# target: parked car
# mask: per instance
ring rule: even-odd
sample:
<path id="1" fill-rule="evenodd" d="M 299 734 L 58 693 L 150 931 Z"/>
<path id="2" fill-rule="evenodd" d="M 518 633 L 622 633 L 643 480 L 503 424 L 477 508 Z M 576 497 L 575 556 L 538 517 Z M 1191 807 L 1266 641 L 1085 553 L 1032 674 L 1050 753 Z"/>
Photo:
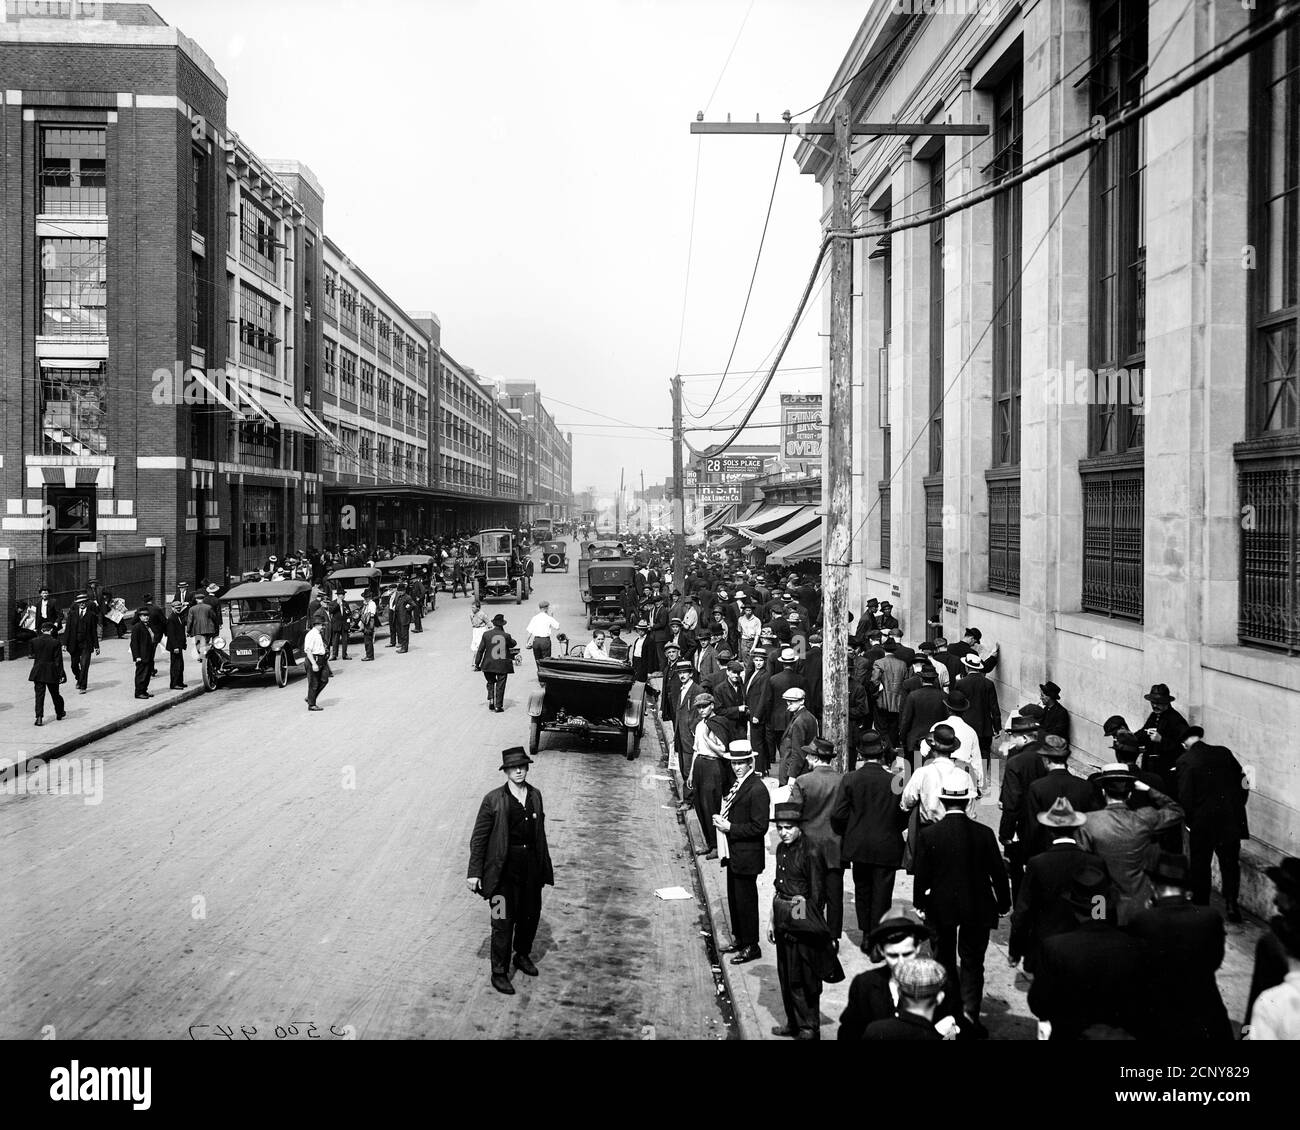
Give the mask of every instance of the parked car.
<path id="1" fill-rule="evenodd" d="M 567 544 L 563 541 L 551 540 L 543 543 L 541 547 L 542 556 L 541 561 L 541 571 L 568 571 L 567 554 Z"/>
<path id="2" fill-rule="evenodd" d="M 221 597 L 223 623 L 228 625 L 231 637 L 228 642 L 221 636 L 216 637 L 204 660 L 202 671 L 203 684 L 208 691 L 216 690 L 225 679 L 272 676 L 280 687 L 287 686 L 290 669 L 297 663 L 309 626 L 307 614 L 313 587 L 305 581 L 253 581 L 233 587 Z"/>
<path id="3" fill-rule="evenodd" d="M 631 665 L 617 660 L 600 660 L 581 658 L 581 645 L 573 644 L 567 656 L 545 658 L 538 661 L 538 677 L 542 689 L 531 693 L 529 703 L 530 728 L 529 749 L 532 755 L 539 753 L 543 732 L 557 732 L 592 740 L 619 738 L 626 758 L 630 761 L 638 756 L 640 739 L 644 730 L 646 683 L 635 681 Z"/>

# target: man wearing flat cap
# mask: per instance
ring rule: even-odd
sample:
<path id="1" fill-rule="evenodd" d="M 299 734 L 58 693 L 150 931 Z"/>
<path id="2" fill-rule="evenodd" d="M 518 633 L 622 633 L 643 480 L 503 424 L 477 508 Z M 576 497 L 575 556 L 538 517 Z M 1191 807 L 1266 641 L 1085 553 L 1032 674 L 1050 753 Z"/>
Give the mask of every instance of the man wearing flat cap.
<path id="1" fill-rule="evenodd" d="M 804 685 L 797 669 L 797 655 L 790 647 L 783 647 L 776 653 L 779 666 L 771 676 L 769 684 L 771 700 L 767 740 L 771 753 L 779 762 L 783 745 L 783 735 L 788 722 L 788 701 L 785 697 L 785 691 L 796 688 L 804 691 Z"/>
<path id="2" fill-rule="evenodd" d="M 718 831 L 717 849 L 721 866 L 726 869 L 728 906 L 733 944 L 718 952 L 732 955 L 729 962 L 735 966 L 760 958 L 757 877 L 765 869 L 765 839 L 769 824 L 770 795 L 766 785 L 753 773 L 754 755 L 748 742 L 737 740 L 730 744 L 726 757 L 735 776 L 734 782 L 723 800 L 721 812 L 712 820 Z"/>
<path id="3" fill-rule="evenodd" d="M 803 835 L 803 810 L 799 804 L 784 802 L 775 805 L 774 820 L 780 842 L 776 851 L 774 894 L 767 940 L 776 945 L 778 977 L 787 1023 L 772 1029 L 772 1035 L 806 1040 L 820 1040 L 820 1001 L 822 980 L 841 981 L 844 975 L 830 945 L 831 939 L 821 908 L 825 900 L 825 861 L 818 846 Z"/>
<path id="4" fill-rule="evenodd" d="M 1238 904 L 1241 870 L 1240 843 L 1249 837 L 1246 807 L 1249 796 L 1246 774 L 1230 749 L 1205 743 L 1202 726 L 1187 727 L 1182 736 L 1183 753 L 1175 765 L 1179 800 L 1185 812 L 1188 829 L 1192 901 L 1199 906 L 1209 906 L 1211 885 L 1211 857 L 1217 855 L 1228 921 L 1235 924 L 1243 921 Z"/>
<path id="5" fill-rule="evenodd" d="M 1088 779 L 1102 790 L 1106 806 L 1087 814 L 1084 834 L 1093 851 L 1103 859 L 1116 888 L 1118 925 L 1125 928 L 1133 916 L 1146 906 L 1151 896 L 1151 886 L 1147 871 L 1154 863 L 1159 853 L 1158 841 L 1162 833 L 1181 826 L 1184 816 L 1183 809 L 1172 799 L 1138 780 L 1131 767 L 1123 763 L 1111 763 Z M 1135 809 L 1129 803 L 1129 797 L 1135 790 L 1148 796 L 1153 806 Z"/>
<path id="6" fill-rule="evenodd" d="M 801 687 L 791 687 L 785 691 L 783 697 L 787 718 L 780 745 L 779 784 L 784 786 L 809 769 L 806 757 L 806 749 L 818 735 L 818 726 L 815 718 L 806 708 L 805 693 Z"/>
<path id="7" fill-rule="evenodd" d="M 901 1040 L 942 1041 L 944 1037 L 934 1024 L 945 999 L 949 982 L 946 971 L 941 963 L 930 958 L 916 957 L 899 963 L 892 976 L 899 995 L 897 1014 L 892 1018 L 876 1020 L 867 1025 L 862 1038 L 869 1041 L 897 1041 Z"/>
<path id="8" fill-rule="evenodd" d="M 877 927 L 864 934 L 863 952 L 883 959 L 884 964 L 855 976 L 850 984 L 847 1005 L 841 1016 L 836 1039 L 846 1041 L 861 1040 L 866 1027 L 875 1021 L 895 1017 L 900 994 L 893 973 L 899 965 L 913 958 L 928 955 L 931 938 L 931 931 L 907 907 L 899 906 L 891 909 L 887 917 L 882 917 Z"/>
<path id="9" fill-rule="evenodd" d="M 541 915 L 543 885 L 554 885 L 554 874 L 546 838 L 542 794 L 526 780 L 532 760 L 521 746 L 503 750 L 501 770 L 507 774 L 506 784 L 484 796 L 472 831 L 466 885 L 488 901 L 491 909 L 491 983 L 497 991 L 508 995 L 516 992 L 509 978 L 512 955 L 514 967 L 530 977 L 539 975 L 530 955 Z"/>

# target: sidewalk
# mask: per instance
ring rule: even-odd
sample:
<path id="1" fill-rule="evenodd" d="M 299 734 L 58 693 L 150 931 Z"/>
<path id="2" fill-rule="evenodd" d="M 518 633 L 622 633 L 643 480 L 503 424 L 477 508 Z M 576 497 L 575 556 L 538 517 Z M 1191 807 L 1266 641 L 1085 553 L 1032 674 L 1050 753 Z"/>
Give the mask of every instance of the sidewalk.
<path id="1" fill-rule="evenodd" d="M 150 682 L 151 701 L 133 698 L 134 664 L 131 659 L 128 638 L 102 640 L 100 655 L 92 657 L 85 695 L 77 691 L 65 650 L 64 662 L 69 681 L 61 687 L 67 713 L 64 721 L 56 721 L 54 708 L 47 695 L 44 727 L 34 727 L 34 686 L 28 679 L 32 661 L 23 659 L 0 663 L 0 768 L 30 759 L 48 760 L 59 757 L 182 702 L 204 694 L 200 666 L 188 649 L 184 691 L 168 690 L 170 656 L 160 648 L 155 662 L 159 674 Z"/>
<path id="2" fill-rule="evenodd" d="M 776 964 L 775 947 L 766 941 L 765 933 L 772 903 L 776 837 L 769 831 L 766 868 L 758 880 L 762 958 L 736 967 L 725 956 L 720 959 L 741 1039 L 776 1040 L 770 1029 L 785 1022 Z M 985 962 L 985 992 L 981 1019 L 993 1040 L 1036 1040 L 1038 1023 L 1026 1004 L 1030 982 L 1020 970 L 1010 968 L 1006 960 L 1010 918 L 1002 918 L 991 939 Z M 824 985 L 821 1000 L 822 1039 L 835 1039 L 853 976 L 876 967 L 858 948 L 863 939 L 857 927 L 852 875 L 846 871 L 844 899 L 844 931 L 838 955 L 847 977 L 840 984 Z M 1262 924 L 1248 916 L 1244 925 L 1227 925 L 1227 948 L 1217 979 L 1234 1030 L 1243 1017 L 1251 979 L 1256 942 L 1263 930 Z M 695 859 L 717 948 L 730 945 L 732 938 L 727 912 L 725 876 L 718 862 L 697 854 Z M 665 733 L 656 713 L 656 722 L 679 794 L 684 794 L 671 734 Z M 912 877 L 902 870 L 898 871 L 893 902 L 911 905 Z M 693 849 L 703 849 L 704 838 L 693 810 L 685 815 Z M 766 779 L 774 804 L 788 798 L 789 788 L 778 787 L 774 778 Z M 977 816 L 986 824 L 996 820 L 997 805 L 977 807 Z M 1215 905 L 1223 911 L 1216 893 Z"/>

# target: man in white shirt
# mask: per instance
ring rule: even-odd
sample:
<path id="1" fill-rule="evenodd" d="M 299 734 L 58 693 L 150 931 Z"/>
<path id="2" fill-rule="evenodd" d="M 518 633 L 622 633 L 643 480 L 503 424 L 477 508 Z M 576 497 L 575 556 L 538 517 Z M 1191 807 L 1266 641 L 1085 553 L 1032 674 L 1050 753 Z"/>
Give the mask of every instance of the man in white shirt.
<path id="1" fill-rule="evenodd" d="M 901 808 L 909 812 L 919 805 L 922 822 L 928 824 L 943 820 L 945 811 L 941 798 L 945 780 L 955 776 L 969 778 L 962 765 L 950 759 L 960 748 L 959 740 L 949 723 L 939 723 L 931 730 L 928 738 L 922 740 L 920 753 L 923 757 L 927 748 L 934 753 L 933 759 L 919 768 L 913 773 L 902 794 Z M 973 782 L 969 782 L 968 791 L 973 791 Z"/>
<path id="2" fill-rule="evenodd" d="M 313 617 L 313 625 L 306 635 L 303 646 L 304 663 L 308 678 L 307 702 L 309 711 L 320 711 L 324 708 L 317 706 L 317 698 L 330 678 L 327 660 L 327 648 L 323 633 L 323 626 L 328 620 L 327 614 L 319 610 Z"/>
<path id="3" fill-rule="evenodd" d="M 968 697 L 959 690 L 951 688 L 944 698 L 944 705 L 950 714 L 942 724 L 951 727 L 960 742 L 958 751 L 952 755 L 954 761 L 973 778 L 978 792 L 983 793 L 984 779 L 982 757 L 978 735 L 962 716 L 970 705 Z"/>
<path id="4" fill-rule="evenodd" d="M 562 638 L 559 623 L 549 614 L 550 602 L 543 599 L 539 604 L 539 611 L 529 622 L 526 628 L 527 635 L 525 646 L 532 649 L 536 661 L 550 657 L 552 653 L 552 638 Z"/>
<path id="5" fill-rule="evenodd" d="M 753 648 L 757 643 L 762 627 L 762 622 L 754 613 L 752 609 L 746 606 L 738 622 L 738 626 L 740 638 L 739 645 L 740 661 L 746 664 Z"/>
<path id="6" fill-rule="evenodd" d="M 584 650 L 584 659 L 608 660 L 610 656 L 605 649 L 605 635 L 603 631 L 597 630 L 593 635 L 592 639 L 586 646 Z"/>

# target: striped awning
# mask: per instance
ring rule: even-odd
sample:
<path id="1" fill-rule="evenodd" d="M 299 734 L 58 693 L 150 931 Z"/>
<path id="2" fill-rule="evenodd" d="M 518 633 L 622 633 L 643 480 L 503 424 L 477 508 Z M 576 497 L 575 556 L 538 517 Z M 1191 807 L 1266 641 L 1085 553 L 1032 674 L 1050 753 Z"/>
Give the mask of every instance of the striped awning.
<path id="1" fill-rule="evenodd" d="M 821 519 L 815 506 L 808 505 L 793 508 L 793 512 L 774 524 L 767 525 L 759 532 L 750 535 L 754 547 L 770 551 L 780 549 L 795 540 L 801 538 L 811 530 L 820 529 Z"/>
<path id="2" fill-rule="evenodd" d="M 823 524 L 820 520 L 816 525 L 800 536 L 788 542 L 781 548 L 769 554 L 768 561 L 779 564 L 793 564 L 805 561 L 821 560 L 823 552 Z"/>
<path id="3" fill-rule="evenodd" d="M 727 528 L 738 534 L 751 538 L 764 534 L 780 525 L 793 514 L 805 508 L 797 505 L 776 505 L 761 508 L 746 519 L 728 524 Z"/>

